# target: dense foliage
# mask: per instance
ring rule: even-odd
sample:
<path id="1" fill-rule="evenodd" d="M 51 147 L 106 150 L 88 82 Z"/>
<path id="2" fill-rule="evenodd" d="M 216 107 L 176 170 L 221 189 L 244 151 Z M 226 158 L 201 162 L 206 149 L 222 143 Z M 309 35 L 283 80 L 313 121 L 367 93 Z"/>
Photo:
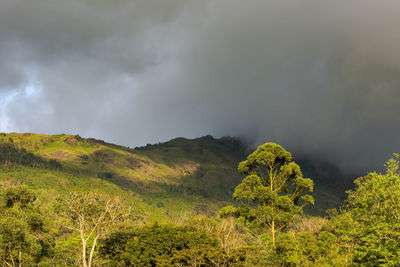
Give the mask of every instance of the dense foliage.
<path id="1" fill-rule="evenodd" d="M 214 160 L 216 165 L 226 161 L 233 162 L 231 157 L 216 160 L 223 142 L 230 146 L 229 151 L 241 150 L 232 139 L 215 140 L 210 137 L 201 138 L 196 146 L 186 147 L 186 139 L 177 139 L 168 144 L 134 150 L 115 146 L 96 140 L 61 135 L 54 137 L 12 135 L 14 140 L 5 135 L 0 135 L 6 142 L 0 142 L 0 266 L 101 266 L 356 266 L 400 266 L 400 188 L 399 157 L 396 153 L 387 163 L 385 173 L 372 172 L 355 180 L 355 189 L 347 192 L 348 198 L 339 210 L 330 210 L 325 218 L 302 215 L 302 207 L 313 200 L 305 193 L 313 189 L 312 180 L 303 177 L 300 167 L 291 160 L 291 154 L 278 145 L 269 143 L 262 146 L 240 164 L 239 169 L 244 179 L 233 192 L 237 205 L 223 209 L 220 217 L 214 216 L 218 206 L 205 198 L 207 187 L 198 188 L 196 183 L 210 181 L 209 177 L 218 177 L 227 167 L 204 169 Z M 150 187 L 151 183 L 135 184 L 129 177 L 158 181 L 157 187 Z M 174 173 L 181 173 L 182 184 L 168 183 Z M 71 171 L 87 168 L 91 174 L 105 174 L 101 178 Z M 220 186 L 216 191 L 207 193 L 215 201 L 214 193 L 226 188 L 226 194 L 233 194 L 228 186 Z M 157 166 L 148 159 L 157 153 Z M 208 187 L 214 187 L 223 182 L 216 179 Z M 189 164 L 183 158 L 194 153 Z M 212 149 L 205 149 L 209 141 L 215 144 Z M 272 236 L 272 224 L 275 229 L 274 243 Z M 173 156 L 173 161 L 167 161 L 166 156 Z"/>
<path id="2" fill-rule="evenodd" d="M 313 191 L 313 181 L 308 178 L 304 178 L 299 166 L 292 161 L 292 155 L 279 145 L 272 143 L 267 143 L 258 147 L 256 151 L 249 155 L 246 160 L 240 163 L 238 169 L 241 174 L 245 176 L 241 184 L 236 187 L 234 192 L 233 197 L 241 202 L 241 206 L 237 209 L 232 206 L 229 206 L 221 210 L 220 214 L 223 218 L 230 215 L 237 217 L 252 229 L 267 229 L 271 234 L 273 246 L 275 243 L 275 233 L 285 228 L 288 224 L 294 220 L 295 215 L 302 214 L 302 208 L 306 205 L 314 202 L 312 196 L 303 193 Z"/>
<path id="3" fill-rule="evenodd" d="M 54 243 L 54 235 L 52 235 L 43 215 L 38 207 L 34 205 L 36 198 L 35 194 L 25 186 L 20 186 L 16 187 L 9 187 L 1 193 L 0 220 L 0 257 L 2 266 L 32 266 L 41 262 L 48 262 L 53 255 Z"/>
<path id="4" fill-rule="evenodd" d="M 215 238 L 206 234 L 205 232 L 197 231 L 188 226 L 161 225 L 155 224 L 153 225 L 137 228 L 130 231 L 114 233 L 104 240 L 99 252 L 105 257 L 109 259 L 113 266 L 217 266 L 227 266 L 240 263 L 244 258 L 236 254 L 228 256 L 222 249 Z"/>
<path id="5" fill-rule="evenodd" d="M 356 263 L 367 263 L 374 266 L 383 265 L 400 266 L 400 185 L 399 162 L 399 155 L 395 154 L 386 164 L 386 172 L 384 174 L 373 172 L 363 177 L 358 178 L 355 182 L 356 187 L 354 191 L 348 191 L 348 199 L 341 213 L 334 216 L 325 228 L 334 234 L 345 248 L 351 253 L 353 262 Z"/>

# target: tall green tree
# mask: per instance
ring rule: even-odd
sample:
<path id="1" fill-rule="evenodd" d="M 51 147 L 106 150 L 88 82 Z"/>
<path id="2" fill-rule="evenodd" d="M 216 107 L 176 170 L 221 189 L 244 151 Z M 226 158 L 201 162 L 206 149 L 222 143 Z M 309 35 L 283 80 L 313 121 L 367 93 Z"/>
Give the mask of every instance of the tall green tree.
<path id="1" fill-rule="evenodd" d="M 347 248 L 347 251 L 352 254 L 352 262 L 359 264 L 366 264 L 372 266 L 400 266 L 400 188 L 399 155 L 394 153 L 394 157 L 390 159 L 386 164 L 386 172 L 382 173 L 372 172 L 355 180 L 355 189 L 348 191 L 348 198 L 345 205 L 340 213 L 333 214 L 332 218 L 324 228 L 328 231 L 335 234 L 341 243 L 341 248 Z"/>
<path id="2" fill-rule="evenodd" d="M 313 191 L 313 181 L 308 178 L 304 178 L 299 166 L 293 161 L 290 153 L 285 150 L 282 146 L 274 143 L 267 143 L 260 146 L 242 162 L 238 166 L 239 172 L 245 177 L 242 182 L 235 189 L 233 197 L 241 202 L 242 206 L 238 208 L 231 206 L 223 208 L 220 212 L 221 217 L 234 216 L 239 218 L 247 225 L 251 228 L 266 230 L 271 235 L 272 243 L 275 246 L 275 238 L 276 232 L 280 231 L 293 221 L 295 215 L 301 214 L 304 206 L 314 202 L 313 197 L 304 193 Z"/>

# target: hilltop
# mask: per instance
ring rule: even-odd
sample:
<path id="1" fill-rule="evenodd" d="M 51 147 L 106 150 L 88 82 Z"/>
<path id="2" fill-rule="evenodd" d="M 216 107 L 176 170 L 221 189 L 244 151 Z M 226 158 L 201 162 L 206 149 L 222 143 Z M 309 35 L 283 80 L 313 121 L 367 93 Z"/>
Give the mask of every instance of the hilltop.
<path id="1" fill-rule="evenodd" d="M 246 148 L 239 139 L 228 137 L 216 139 L 211 136 L 206 136 L 194 139 L 176 138 L 168 142 L 132 148 L 117 145 L 91 138 L 84 139 L 77 135 L 47 135 L 27 133 L 1 133 L 0 138 L 0 183 L 21 182 L 37 190 L 48 203 L 71 190 L 95 190 L 107 194 L 119 194 L 136 206 L 144 219 L 151 221 L 163 221 L 197 214 L 214 215 L 219 208 L 232 201 L 231 196 L 234 188 L 242 179 L 237 170 L 238 163 L 246 157 Z M 323 214 L 324 209 L 336 207 L 341 203 L 344 196 L 344 188 L 337 177 L 341 175 L 332 165 L 328 174 L 324 173 L 327 167 L 316 166 L 306 160 L 300 161 L 305 176 L 309 176 L 316 181 L 315 190 L 316 205 L 305 210 L 310 214 Z"/>

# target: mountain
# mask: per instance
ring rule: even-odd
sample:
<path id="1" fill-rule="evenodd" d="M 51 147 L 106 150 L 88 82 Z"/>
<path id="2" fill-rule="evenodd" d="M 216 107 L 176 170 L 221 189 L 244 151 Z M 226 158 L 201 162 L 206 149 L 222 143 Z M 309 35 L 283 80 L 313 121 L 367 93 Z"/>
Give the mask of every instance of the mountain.
<path id="1" fill-rule="evenodd" d="M 168 142 L 131 148 L 108 143 L 91 138 L 85 139 L 77 135 L 48 135 L 25 133 L 1 133 L 0 138 L 0 184 L 15 183 L 24 183 L 37 191 L 44 201 L 49 205 L 59 196 L 66 194 L 71 190 L 95 190 L 107 194 L 119 194 L 136 207 L 140 216 L 149 221 L 161 221 L 187 217 L 197 214 L 215 215 L 218 209 L 232 201 L 233 188 L 243 179 L 237 171 L 237 164 L 246 157 L 246 148 L 240 140 L 229 137 L 216 139 L 211 136 L 206 136 L 194 139 L 176 138 Z M 333 165 L 326 166 L 314 165 L 311 161 L 301 160 L 300 164 L 305 175 L 316 181 L 314 193 L 316 202 L 315 206 L 307 208 L 306 212 L 310 214 L 321 215 L 325 209 L 337 207 L 344 197 L 344 188 L 337 170 Z"/>

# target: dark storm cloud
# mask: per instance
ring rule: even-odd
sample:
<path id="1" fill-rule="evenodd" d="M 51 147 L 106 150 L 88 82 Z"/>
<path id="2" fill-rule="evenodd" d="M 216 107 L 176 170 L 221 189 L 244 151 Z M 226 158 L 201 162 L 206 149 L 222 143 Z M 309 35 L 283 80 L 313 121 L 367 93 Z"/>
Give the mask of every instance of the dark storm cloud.
<path id="1" fill-rule="evenodd" d="M 393 152 L 400 151 L 400 120 L 398 114 L 400 110 L 400 43 L 399 24 L 400 2 L 363 0 L 341 1 L 297 0 L 293 1 L 271 0 L 162 1 L 48 0 L 1 0 L 0 8 L 0 95 L 11 95 L 0 110 L 0 125 L 7 131 L 25 131 L 51 133 L 78 133 L 132 146 L 161 141 L 178 136 L 194 137 L 206 134 L 243 136 L 255 144 L 267 141 L 274 141 L 282 144 L 290 150 L 320 158 L 333 160 L 343 166 L 353 165 L 371 168 L 381 165 Z"/>

